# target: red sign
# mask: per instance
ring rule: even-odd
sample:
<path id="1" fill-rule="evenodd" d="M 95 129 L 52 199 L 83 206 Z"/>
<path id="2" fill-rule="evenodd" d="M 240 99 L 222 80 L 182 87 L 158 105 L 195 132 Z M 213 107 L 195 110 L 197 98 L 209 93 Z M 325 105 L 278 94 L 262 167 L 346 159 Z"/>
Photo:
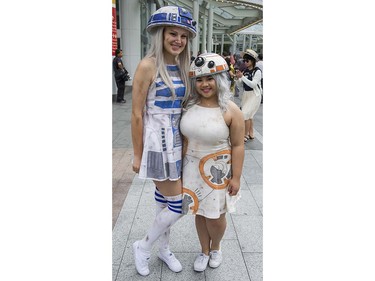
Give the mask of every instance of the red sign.
<path id="1" fill-rule="evenodd" d="M 112 56 L 115 56 L 115 51 L 117 48 L 117 30 L 116 13 L 116 5 L 114 0 L 112 2 Z"/>

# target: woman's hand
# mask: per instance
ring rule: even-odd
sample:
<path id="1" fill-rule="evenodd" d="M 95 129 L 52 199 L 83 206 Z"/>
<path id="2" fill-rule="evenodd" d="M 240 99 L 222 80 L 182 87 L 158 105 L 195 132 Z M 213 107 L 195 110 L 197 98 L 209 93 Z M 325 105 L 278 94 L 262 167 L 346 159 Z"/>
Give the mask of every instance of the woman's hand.
<path id="1" fill-rule="evenodd" d="M 132 159 L 132 164 L 133 170 L 135 173 L 139 173 L 141 161 L 141 158 L 137 157 L 134 157 L 133 161 Z"/>
<path id="2" fill-rule="evenodd" d="M 234 180 L 233 178 L 231 179 L 230 180 L 228 186 L 228 192 L 230 196 L 234 196 L 237 195 L 238 192 L 240 188 L 240 180 Z"/>
<path id="3" fill-rule="evenodd" d="M 243 72 L 241 72 L 241 71 L 237 69 L 235 75 L 236 73 L 236 77 L 238 78 L 242 78 L 243 74 Z"/>

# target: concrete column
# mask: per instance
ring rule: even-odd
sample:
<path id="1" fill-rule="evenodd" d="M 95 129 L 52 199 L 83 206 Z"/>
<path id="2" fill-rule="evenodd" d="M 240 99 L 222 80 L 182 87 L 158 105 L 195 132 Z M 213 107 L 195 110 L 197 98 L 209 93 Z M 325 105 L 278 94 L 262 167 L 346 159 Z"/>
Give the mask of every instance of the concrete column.
<path id="1" fill-rule="evenodd" d="M 203 17 L 203 25 L 202 23 L 203 28 L 202 41 L 201 49 L 201 53 L 205 53 L 207 49 L 207 45 L 206 47 L 207 41 L 206 43 L 207 37 L 207 19 L 205 15 Z"/>
<path id="2" fill-rule="evenodd" d="M 234 55 L 237 51 L 237 34 L 234 34 L 233 37 L 233 49 L 232 47 L 233 51 L 233 53 Z"/>
<path id="3" fill-rule="evenodd" d="M 199 47 L 200 38 L 199 29 L 199 5 L 198 0 L 194 0 L 193 3 L 193 19 L 197 22 L 196 27 L 196 36 L 192 41 L 192 50 L 193 56 L 197 56 L 198 51 Z"/>
<path id="4" fill-rule="evenodd" d="M 252 34 L 250 34 L 249 37 L 249 48 L 252 49 Z"/>
<path id="5" fill-rule="evenodd" d="M 247 35 L 245 34 L 243 34 L 243 44 L 242 49 L 245 50 L 246 48 L 246 39 Z"/>
<path id="6" fill-rule="evenodd" d="M 151 16 L 157 9 L 156 10 L 156 5 L 157 4 L 153 3 L 148 4 L 150 5 L 150 12 L 148 12 L 148 9 L 146 14 L 147 16 L 147 22 L 148 20 Z M 147 37 L 147 50 L 149 50 L 151 43 L 150 44 L 151 40 L 151 35 L 147 32 L 146 31 Z"/>
<path id="7" fill-rule="evenodd" d="M 225 34 L 221 34 L 221 50 L 220 54 L 222 54 L 224 50 L 224 38 Z"/>
<path id="8" fill-rule="evenodd" d="M 213 37 L 212 39 L 213 33 L 213 7 L 212 3 L 209 3 L 208 16 L 208 26 L 207 47 L 207 51 L 209 52 L 213 52 Z"/>
<path id="9" fill-rule="evenodd" d="M 121 36 L 121 44 L 124 56 L 123 55 L 123 60 L 125 67 L 129 72 L 130 76 L 133 77 L 137 66 L 141 59 L 141 24 L 140 5 L 139 1 L 135 1 L 121 0 L 120 6 Z M 131 80 L 126 83 L 131 85 L 132 81 Z"/>

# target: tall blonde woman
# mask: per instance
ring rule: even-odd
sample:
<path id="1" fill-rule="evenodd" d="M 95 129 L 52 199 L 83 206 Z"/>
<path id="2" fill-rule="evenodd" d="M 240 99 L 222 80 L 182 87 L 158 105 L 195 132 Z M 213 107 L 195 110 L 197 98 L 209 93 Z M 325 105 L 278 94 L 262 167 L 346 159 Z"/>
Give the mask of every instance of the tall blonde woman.
<path id="1" fill-rule="evenodd" d="M 243 92 L 241 102 L 241 109 L 243 113 L 245 122 L 245 131 L 244 142 L 246 142 L 250 139 L 254 139 L 254 127 L 253 118 L 259 108 L 261 101 L 262 92 L 261 83 L 261 78 L 262 76 L 261 71 L 256 65 L 256 61 L 258 56 L 256 52 L 248 48 L 243 54 L 243 60 L 247 68 L 242 72 L 238 70 L 236 72 L 237 79 L 236 83 L 239 88 L 243 88 Z"/>
<path id="2" fill-rule="evenodd" d="M 139 178 L 153 180 L 156 186 L 155 190 L 156 216 L 153 224 L 142 240 L 136 241 L 133 245 L 133 250 L 136 268 L 139 274 L 144 276 L 150 273 L 148 263 L 154 243 L 158 238 L 160 242 L 158 257 L 167 264 L 170 269 L 175 272 L 180 272 L 182 268 L 181 264 L 169 248 L 169 238 L 170 228 L 182 215 L 182 185 L 181 181 L 182 159 L 182 139 L 179 128 L 180 119 L 182 111 L 182 103 L 189 93 L 188 75 L 190 59 L 189 40 L 196 35 L 196 22 L 192 19 L 191 12 L 176 6 L 165 6 L 156 11 L 149 19 L 147 30 L 152 36 L 151 46 L 145 58 L 139 63 L 133 80 L 131 128 L 134 152 L 133 171 L 139 174 Z"/>

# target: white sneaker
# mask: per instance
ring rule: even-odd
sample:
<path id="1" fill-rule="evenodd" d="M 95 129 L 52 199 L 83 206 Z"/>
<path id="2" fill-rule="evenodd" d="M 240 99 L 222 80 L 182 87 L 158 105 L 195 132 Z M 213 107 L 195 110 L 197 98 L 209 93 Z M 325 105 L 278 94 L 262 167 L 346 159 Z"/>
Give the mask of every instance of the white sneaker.
<path id="1" fill-rule="evenodd" d="M 197 257 L 194 263 L 194 270 L 200 272 L 205 270 L 206 268 L 210 257 L 204 254 L 205 253 L 200 253 Z"/>
<path id="2" fill-rule="evenodd" d="M 178 260 L 173 253 L 168 250 L 169 251 L 159 251 L 158 256 L 161 260 L 165 262 L 171 271 L 176 272 L 176 273 L 182 271 L 182 266 L 180 262 Z"/>
<path id="3" fill-rule="evenodd" d="M 221 250 L 214 250 L 210 252 L 210 255 L 209 266 L 213 268 L 217 268 L 221 263 L 223 258 L 222 259 L 222 254 Z"/>
<path id="4" fill-rule="evenodd" d="M 137 271 L 140 275 L 145 276 L 149 274 L 150 272 L 148 267 L 148 263 L 150 258 L 150 252 L 148 251 L 146 251 L 140 248 L 139 243 L 141 241 L 135 241 L 133 245 L 133 252 L 135 263 L 135 264 Z"/>

